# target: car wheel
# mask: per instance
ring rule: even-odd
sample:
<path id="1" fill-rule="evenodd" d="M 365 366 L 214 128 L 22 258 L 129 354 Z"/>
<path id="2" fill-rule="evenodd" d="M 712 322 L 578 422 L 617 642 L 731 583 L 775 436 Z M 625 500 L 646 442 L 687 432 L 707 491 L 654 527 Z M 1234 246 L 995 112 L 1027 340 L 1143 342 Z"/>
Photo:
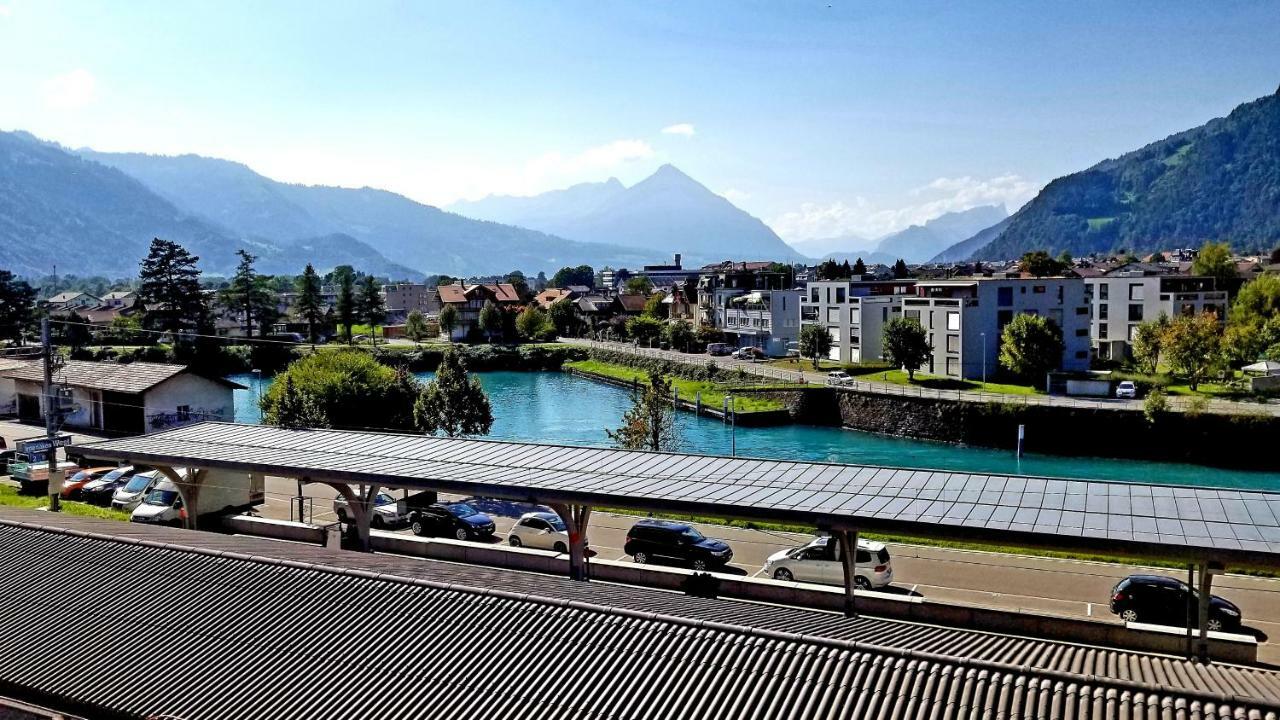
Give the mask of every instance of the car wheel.
<path id="1" fill-rule="evenodd" d="M 1220 618 L 1214 617 L 1210 617 L 1207 621 L 1207 629 L 1216 632 L 1221 632 L 1224 628 L 1223 622 Z"/>
<path id="2" fill-rule="evenodd" d="M 871 590 L 872 588 L 870 581 L 866 578 L 862 576 L 855 576 L 854 581 L 855 587 L 861 590 Z"/>
<path id="3" fill-rule="evenodd" d="M 515 547 L 522 547 L 522 542 L 519 537 L 513 534 L 509 536 L 508 541 L 510 546 Z"/>
<path id="4" fill-rule="evenodd" d="M 377 529 L 382 529 L 385 527 L 385 523 L 381 516 L 375 515 L 372 519 L 370 524 L 372 528 Z"/>
<path id="5" fill-rule="evenodd" d="M 411 524 L 411 530 L 415 536 L 421 536 L 425 535 L 425 530 L 422 523 L 418 520 L 414 520 Z"/>
<path id="6" fill-rule="evenodd" d="M 567 552 L 568 550 L 567 546 L 561 542 L 556 542 L 553 547 L 553 549 L 555 552 L 563 554 Z"/>
<path id="7" fill-rule="evenodd" d="M 794 575 L 788 568 L 778 568 L 773 574 L 774 579 L 781 581 L 788 582 L 794 581 Z"/>
<path id="8" fill-rule="evenodd" d="M 1127 608 L 1121 612 L 1120 615 L 1121 619 L 1128 623 L 1134 623 L 1139 622 L 1139 614 L 1134 608 Z"/>
<path id="9" fill-rule="evenodd" d="M 464 541 L 469 539 L 469 535 L 466 529 L 460 528 L 455 531 L 454 536 L 457 540 Z"/>
<path id="10" fill-rule="evenodd" d="M 706 571 L 708 566 L 707 560 L 700 558 L 692 560 L 691 565 L 692 569 L 696 571 Z"/>
<path id="11" fill-rule="evenodd" d="M 650 561 L 646 552 L 640 551 L 633 554 L 633 562 L 640 564 L 646 564 Z"/>

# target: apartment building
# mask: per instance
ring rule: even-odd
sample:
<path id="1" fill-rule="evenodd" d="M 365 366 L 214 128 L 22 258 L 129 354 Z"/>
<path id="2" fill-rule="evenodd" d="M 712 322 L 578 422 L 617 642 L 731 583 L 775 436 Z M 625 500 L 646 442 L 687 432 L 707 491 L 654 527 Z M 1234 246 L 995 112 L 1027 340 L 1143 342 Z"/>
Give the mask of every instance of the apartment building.
<path id="1" fill-rule="evenodd" d="M 1091 335 L 1097 356 L 1101 359 L 1123 360 L 1132 353 L 1131 343 L 1138 324 L 1157 319 L 1162 315 L 1169 317 L 1212 312 L 1224 323 L 1229 303 L 1229 289 L 1221 286 L 1213 277 L 1177 275 L 1160 266 L 1143 263 L 1132 263 L 1111 270 L 1099 276 L 1086 279 L 1086 297 L 1091 306 Z"/>
<path id="2" fill-rule="evenodd" d="M 698 280 L 697 322 L 714 326 L 727 334 L 740 347 L 755 347 L 772 356 L 786 355 L 787 344 L 798 341 L 800 297 L 803 291 L 786 288 L 786 274 L 770 270 L 771 262 L 727 262 L 703 267 Z"/>
<path id="3" fill-rule="evenodd" d="M 816 324 L 825 328 L 832 339 L 829 359 L 846 365 L 883 359 L 883 328 L 892 318 L 899 317 L 902 310 L 900 302 L 903 297 L 914 294 L 915 282 L 910 280 L 883 281 L 859 280 L 809 281 L 801 298 L 800 315 L 801 325 Z"/>
<path id="4" fill-rule="evenodd" d="M 417 310 L 425 315 L 433 316 L 438 314 L 441 308 L 440 295 L 436 289 L 423 284 L 403 283 L 383 285 L 384 295 L 389 324 L 403 323 L 410 312 Z"/>
<path id="5" fill-rule="evenodd" d="M 927 332 L 934 351 L 928 363 L 921 371 L 929 374 L 967 379 L 981 379 L 997 373 L 1000 337 L 1004 327 L 1018 314 L 1041 315 L 1056 323 L 1063 331 L 1064 349 L 1060 369 L 1068 371 L 1088 371 L 1090 362 L 1090 307 L 1085 296 L 1084 281 L 1079 277 L 1063 278 L 982 277 L 950 280 L 916 281 L 915 297 L 904 297 L 901 302 L 904 317 L 917 319 Z"/>

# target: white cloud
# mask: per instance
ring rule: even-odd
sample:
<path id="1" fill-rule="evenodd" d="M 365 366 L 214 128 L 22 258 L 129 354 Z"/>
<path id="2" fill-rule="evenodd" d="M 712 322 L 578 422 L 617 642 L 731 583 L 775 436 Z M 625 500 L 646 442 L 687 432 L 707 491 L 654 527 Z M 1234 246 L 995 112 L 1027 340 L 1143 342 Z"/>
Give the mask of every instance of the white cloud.
<path id="1" fill-rule="evenodd" d="M 879 207 L 863 197 L 829 203 L 803 203 L 799 209 L 777 216 L 770 224 L 785 240 L 799 241 L 853 234 L 868 238 L 877 238 L 903 229 L 911 225 L 919 225 L 946 213 L 967 210 L 979 206 L 1003 203 L 1008 211 L 1013 212 L 1036 194 L 1041 186 L 1018 175 L 1008 174 L 988 179 L 980 179 L 969 176 L 951 178 L 941 177 L 909 192 L 908 197 L 919 202 L 895 208 Z"/>
<path id="2" fill-rule="evenodd" d="M 46 105 L 53 109 L 64 110 L 73 110 L 82 108 L 92 103 L 97 97 L 97 85 L 94 76 L 87 70 L 80 68 L 49 79 L 44 86 L 44 97 Z"/>
<path id="3" fill-rule="evenodd" d="M 687 137 L 691 137 L 695 135 L 695 128 L 693 124 L 689 123 L 679 123 L 665 127 L 660 131 L 664 134 L 673 135 L 679 135 Z"/>
<path id="4" fill-rule="evenodd" d="M 0 3 L 0 18 L 9 17 L 12 15 L 12 7 L 6 4 Z"/>

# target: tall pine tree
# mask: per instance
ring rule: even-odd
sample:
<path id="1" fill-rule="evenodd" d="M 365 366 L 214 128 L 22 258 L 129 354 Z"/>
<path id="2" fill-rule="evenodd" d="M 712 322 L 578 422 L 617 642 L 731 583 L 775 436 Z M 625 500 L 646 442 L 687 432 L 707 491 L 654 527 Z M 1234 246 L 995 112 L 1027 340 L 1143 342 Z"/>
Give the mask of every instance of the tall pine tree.
<path id="1" fill-rule="evenodd" d="M 377 328 L 385 322 L 386 318 L 385 302 L 379 282 L 370 274 L 361 279 L 359 296 L 357 302 L 357 309 L 360 319 L 369 325 L 371 337 L 376 345 Z"/>
<path id="2" fill-rule="evenodd" d="M 305 268 L 303 274 L 297 278 L 295 285 L 297 296 L 294 306 L 294 313 L 300 318 L 307 322 L 309 340 L 313 343 L 317 342 L 318 328 L 325 319 L 325 309 L 322 297 L 322 291 L 320 279 L 312 264 L 308 263 Z"/>
<path id="3" fill-rule="evenodd" d="M 219 294 L 223 305 L 232 310 L 242 318 L 246 337 L 253 337 L 255 325 L 260 336 L 267 325 L 274 322 L 278 315 L 276 294 L 271 287 L 271 278 L 257 273 L 253 265 L 257 257 L 242 249 L 236 251 L 240 259 L 236 271 L 228 287 Z"/>
<path id="4" fill-rule="evenodd" d="M 25 281 L 17 279 L 10 271 L 0 269 L 0 339 L 6 339 L 21 343 L 34 322 L 37 291 Z"/>
<path id="5" fill-rule="evenodd" d="M 175 242 L 156 238 L 151 243 L 148 255 L 142 262 L 139 276 L 138 301 L 146 307 L 145 322 L 148 327 L 177 334 L 199 329 L 209 315 L 206 299 L 200 285 L 200 271 L 197 266 L 198 258 Z"/>
<path id="6" fill-rule="evenodd" d="M 344 273 L 339 276 L 339 287 L 336 302 L 336 310 L 338 321 L 345 339 L 349 345 L 352 341 L 352 327 L 355 322 L 357 309 L 354 293 L 354 278 L 352 274 Z"/>

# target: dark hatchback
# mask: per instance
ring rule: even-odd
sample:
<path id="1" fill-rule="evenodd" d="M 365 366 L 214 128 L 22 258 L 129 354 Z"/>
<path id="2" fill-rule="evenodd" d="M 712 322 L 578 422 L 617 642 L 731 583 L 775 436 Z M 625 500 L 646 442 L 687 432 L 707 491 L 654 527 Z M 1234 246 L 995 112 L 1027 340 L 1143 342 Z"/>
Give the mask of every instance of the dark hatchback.
<path id="1" fill-rule="evenodd" d="M 80 495 L 79 499 L 85 502 L 105 507 L 110 505 L 112 497 L 117 489 L 126 485 L 135 473 L 135 468 L 131 466 L 124 466 L 115 469 L 99 478 L 86 483 L 80 490 Z"/>
<path id="2" fill-rule="evenodd" d="M 662 520 L 641 520 L 628 531 L 623 552 L 632 557 L 634 562 L 644 564 L 656 558 L 665 558 L 677 560 L 699 571 L 722 567 L 732 559 L 733 553 L 728 544 L 720 540 L 707 538 L 688 524 Z"/>
<path id="3" fill-rule="evenodd" d="M 430 536 L 451 537 L 461 540 L 482 540 L 492 538 L 495 530 L 495 524 L 491 517 L 461 502 L 451 502 L 434 504 L 412 510 L 409 515 L 410 526 L 414 534 L 420 536 Z"/>
<path id="4" fill-rule="evenodd" d="M 1193 624 L 1198 622 L 1199 594 L 1184 582 L 1170 577 L 1151 575 L 1132 575 L 1122 580 L 1113 588 L 1110 606 L 1111 611 L 1127 622 L 1132 622 L 1187 627 L 1189 616 Z M 1236 605 L 1216 595 L 1210 595 L 1208 630 L 1232 632 L 1239 630 L 1243 614 Z"/>

